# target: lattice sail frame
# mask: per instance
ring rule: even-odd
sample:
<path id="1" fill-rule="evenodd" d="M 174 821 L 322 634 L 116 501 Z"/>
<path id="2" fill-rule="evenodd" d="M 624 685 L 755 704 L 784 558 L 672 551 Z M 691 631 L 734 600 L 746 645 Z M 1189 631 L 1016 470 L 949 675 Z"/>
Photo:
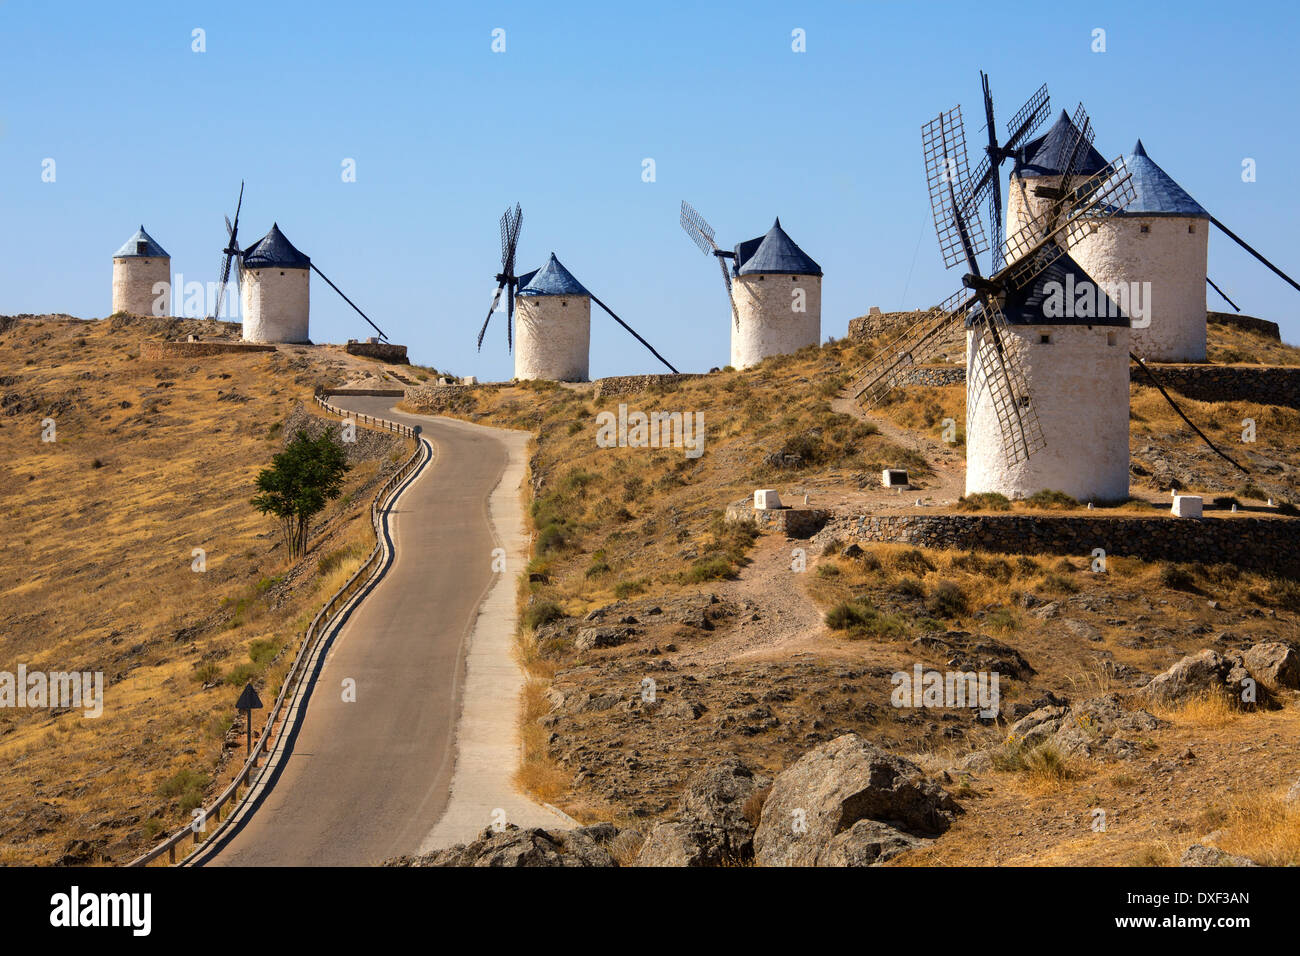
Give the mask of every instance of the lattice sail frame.
<path id="1" fill-rule="evenodd" d="M 721 251 L 715 240 L 715 232 L 699 212 L 684 199 L 681 204 L 680 222 L 683 229 L 704 254 L 714 256 L 718 263 L 723 277 L 735 325 L 739 329 L 739 317 L 734 298 L 731 275 L 722 257 L 715 254 Z"/>
<path id="2" fill-rule="evenodd" d="M 968 158 L 960 105 L 941 113 L 922 127 L 922 144 L 932 215 L 940 248 L 946 268 L 967 261 L 967 242 L 971 256 L 977 256 L 988 249 L 988 241 L 978 216 L 958 216 L 959 198 L 970 193 Z M 966 230 L 965 243 L 962 234 L 963 225 Z"/>

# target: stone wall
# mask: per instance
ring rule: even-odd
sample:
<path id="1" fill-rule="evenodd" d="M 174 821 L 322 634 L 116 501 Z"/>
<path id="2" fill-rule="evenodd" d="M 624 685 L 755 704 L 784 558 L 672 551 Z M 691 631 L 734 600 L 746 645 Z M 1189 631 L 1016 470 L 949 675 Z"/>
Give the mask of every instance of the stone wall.
<path id="1" fill-rule="evenodd" d="M 1090 558 L 1094 548 L 1103 548 L 1108 555 L 1126 556 L 1151 561 L 1230 563 L 1243 568 L 1295 578 L 1300 577 L 1300 551 L 1294 545 L 1300 534 L 1300 518 L 1228 518 L 1180 519 L 1164 517 L 939 514 L 935 515 L 866 516 L 850 518 L 848 535 L 864 541 L 905 543 L 927 548 L 988 551 L 1012 554 L 1056 554 Z"/>
<path id="2" fill-rule="evenodd" d="M 1181 395 L 1201 401 L 1247 401 L 1262 404 L 1300 408 L 1300 367 L 1264 366 L 1175 365 L 1157 364 L 1151 368 L 1164 386 Z M 966 369 L 952 366 L 922 366 L 907 372 L 903 384 L 911 386 L 944 386 L 965 384 Z M 1135 384 L 1150 385 L 1150 381 L 1138 366 L 1131 365 L 1129 371 L 1130 381 Z"/>
<path id="3" fill-rule="evenodd" d="M 931 387 L 941 387 L 955 385 L 964 385 L 966 380 L 966 371 L 964 367 L 958 366 L 919 366 L 906 373 L 903 378 L 903 385 L 915 385 Z"/>
<path id="4" fill-rule="evenodd" d="M 272 345 L 237 342 L 142 342 L 139 356 L 143 360 L 159 360 L 177 357 L 198 357 L 229 353 L 270 352 L 276 351 L 276 347 Z"/>
<path id="5" fill-rule="evenodd" d="M 725 519 L 729 521 L 754 523 L 761 531 L 780 533 L 792 538 L 809 538 L 824 526 L 830 515 L 829 511 L 822 509 L 785 507 L 777 509 L 755 509 L 752 498 L 745 498 L 731 504 L 725 509 Z"/>
<path id="6" fill-rule="evenodd" d="M 593 400 L 599 400 L 606 397 L 647 392 L 659 386 L 669 386 L 688 380 L 703 377 L 700 373 L 681 373 L 677 374 L 652 374 L 606 377 L 594 381 Z"/>
<path id="7" fill-rule="evenodd" d="M 1300 367 L 1263 366 L 1159 365 L 1153 368 L 1155 375 L 1165 387 L 1189 398 L 1208 402 L 1241 401 L 1300 408 Z M 1132 382 L 1149 386 L 1150 381 L 1135 364 L 1130 371 Z"/>
<path id="8" fill-rule="evenodd" d="M 1207 317 L 1210 323 L 1234 326 L 1245 330 L 1262 334 L 1276 341 L 1281 341 L 1279 324 L 1244 314 L 1228 313 L 1209 311 Z"/>
<path id="9" fill-rule="evenodd" d="M 390 363 L 401 364 L 409 364 L 406 345 L 375 342 L 362 342 L 351 340 L 345 346 L 346 353 L 350 354 L 374 358 Z"/>

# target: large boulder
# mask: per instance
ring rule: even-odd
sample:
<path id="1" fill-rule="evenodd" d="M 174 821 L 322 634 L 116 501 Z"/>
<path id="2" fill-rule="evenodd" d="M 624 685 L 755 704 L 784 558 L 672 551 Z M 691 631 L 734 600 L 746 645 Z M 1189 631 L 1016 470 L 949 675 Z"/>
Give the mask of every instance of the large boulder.
<path id="1" fill-rule="evenodd" d="M 862 820 L 880 821 L 907 835 L 935 836 L 947 830 L 961 809 L 943 789 L 923 779 L 921 769 L 909 761 L 888 753 L 850 732 L 814 749 L 778 776 L 763 807 L 754 842 L 756 863 L 765 866 L 797 866 L 830 865 L 830 860 L 856 852 L 848 844 L 860 847 L 867 837 L 881 835 L 860 830 L 856 837 L 848 838 L 830 849 L 832 840 Z"/>
<path id="2" fill-rule="evenodd" d="M 618 863 L 605 847 L 618 836 L 619 830 L 610 824 L 600 824 L 568 831 L 550 831 L 540 828 L 522 828 L 512 824 L 499 831 L 489 827 L 472 843 L 458 845 L 417 857 L 402 857 L 386 862 L 390 866 L 440 867 L 614 867 Z"/>
<path id="3" fill-rule="evenodd" d="M 1244 689 L 1243 680 L 1249 676 L 1239 661 L 1207 648 L 1183 658 L 1164 672 L 1156 676 L 1138 692 L 1153 704 L 1170 704 L 1213 693 L 1227 694 L 1240 706 Z"/>
<path id="4" fill-rule="evenodd" d="M 769 782 L 732 756 L 710 766 L 690 777 L 680 798 L 677 816 L 673 821 L 659 824 L 647 836 L 635 863 L 639 866 L 713 866 L 745 862 L 753 857 L 754 824 L 746 818 L 746 804 Z"/>
<path id="5" fill-rule="evenodd" d="M 933 841 L 914 836 L 880 821 L 863 819 L 856 822 L 848 829 L 834 836 L 818 855 L 816 865 L 834 867 L 858 867 L 878 865 L 910 849 L 927 845 Z"/>
<path id="6" fill-rule="evenodd" d="M 1050 740 L 1060 753 L 1067 756 L 1094 757 L 1102 754 L 1124 758 L 1136 758 L 1143 752 L 1140 743 L 1131 737 L 1144 735 L 1165 723 L 1144 710 L 1125 710 L 1119 694 L 1111 693 L 1072 705 Z"/>
<path id="7" fill-rule="evenodd" d="M 1230 855 L 1216 847 L 1201 844 L 1192 844 L 1185 852 L 1180 861 L 1180 866 L 1185 867 L 1257 867 L 1259 864 L 1247 857 Z"/>
<path id="8" fill-rule="evenodd" d="M 1263 642 L 1255 645 L 1244 653 L 1243 662 L 1246 669 L 1256 680 L 1275 689 L 1283 688 L 1300 689 L 1300 655 L 1289 645 L 1279 642 Z"/>

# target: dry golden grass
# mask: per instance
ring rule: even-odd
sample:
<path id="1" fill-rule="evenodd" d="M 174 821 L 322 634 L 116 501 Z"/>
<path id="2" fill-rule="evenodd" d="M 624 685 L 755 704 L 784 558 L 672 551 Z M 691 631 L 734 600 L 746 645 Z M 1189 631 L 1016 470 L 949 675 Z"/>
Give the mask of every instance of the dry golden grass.
<path id="1" fill-rule="evenodd" d="M 3 388 L 13 412 L 0 420 L 0 535 L 5 541 L 0 589 L 0 670 L 91 670 L 105 673 L 105 716 L 95 720 L 73 713 L 7 711 L 0 718 L 0 802 L 17 822 L 0 841 L 0 861 L 49 864 L 78 839 L 93 842 L 88 861 L 128 859 L 147 845 L 146 838 L 181 824 L 186 810 L 229 771 L 226 735 L 234 722 L 233 702 L 245 680 L 255 680 L 265 702 L 289 666 L 298 637 L 333 585 L 349 573 L 374 541 L 364 516 L 378 463 L 362 465 L 348 478 L 347 497 L 327 510 L 331 538 L 296 569 L 285 564 L 277 526 L 250 506 L 253 477 L 283 445 L 283 421 L 322 379 L 324 349 L 143 362 L 136 359 L 141 339 L 177 335 L 176 322 L 116 319 L 90 323 L 23 322 L 0 335 L 0 366 L 13 370 Z M 322 581 L 316 571 L 322 553 L 345 552 Z M 58 441 L 40 442 L 40 419 L 55 418 Z M 192 572 L 193 548 L 206 550 L 206 573 Z M 249 400 L 217 401 L 232 392 Z"/>
<path id="2" fill-rule="evenodd" d="M 1156 716 L 1174 723 L 1204 729 L 1218 729 L 1228 726 L 1241 718 L 1242 711 L 1233 704 L 1226 694 L 1214 693 L 1208 693 L 1193 696 L 1177 702 L 1153 705 L 1150 711 Z"/>
<path id="3" fill-rule="evenodd" d="M 1300 866 L 1300 800 L 1287 801 L 1283 791 L 1273 793 L 1256 795 L 1239 801 L 1229 810 L 1217 845 L 1227 853 L 1247 857 L 1264 866 Z"/>
<path id="4" fill-rule="evenodd" d="M 1207 328 L 1207 357 L 1210 362 L 1218 364 L 1231 364 L 1238 363 L 1294 366 L 1300 364 L 1300 348 L 1265 337 L 1261 334 L 1247 331 L 1234 326 L 1211 322 Z"/>

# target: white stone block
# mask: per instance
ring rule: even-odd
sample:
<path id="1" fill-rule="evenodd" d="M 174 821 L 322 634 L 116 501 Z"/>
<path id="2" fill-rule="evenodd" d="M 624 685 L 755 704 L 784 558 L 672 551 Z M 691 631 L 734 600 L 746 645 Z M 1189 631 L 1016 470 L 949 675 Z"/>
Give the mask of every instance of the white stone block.
<path id="1" fill-rule="evenodd" d="M 764 510 L 770 510 L 783 508 L 778 494 L 775 489 L 760 489 L 755 491 L 754 498 L 754 505 L 755 509 Z"/>
<path id="2" fill-rule="evenodd" d="M 467 376 L 462 379 L 461 383 L 464 385 L 476 385 L 478 382 L 476 376 Z"/>
<path id="3" fill-rule="evenodd" d="M 882 485 L 888 488 L 905 486 L 909 484 L 909 479 L 908 472 L 904 469 L 893 469 L 887 468 L 882 470 L 881 477 Z"/>
<path id="4" fill-rule="evenodd" d="M 1202 517 L 1203 507 L 1203 500 L 1201 496 L 1185 495 L 1175 495 L 1173 499 L 1172 514 L 1179 517 L 1196 518 Z"/>

